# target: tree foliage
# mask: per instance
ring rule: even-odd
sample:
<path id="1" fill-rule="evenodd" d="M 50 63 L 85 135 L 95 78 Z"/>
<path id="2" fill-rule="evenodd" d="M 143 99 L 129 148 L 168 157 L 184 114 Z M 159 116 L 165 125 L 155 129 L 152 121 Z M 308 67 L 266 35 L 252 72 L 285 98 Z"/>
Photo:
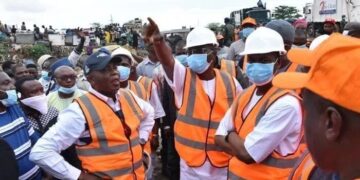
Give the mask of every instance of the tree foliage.
<path id="1" fill-rule="evenodd" d="M 273 14 L 275 19 L 297 19 L 302 16 L 299 14 L 299 10 L 295 7 L 282 5 L 277 7 L 276 7 Z"/>
<path id="2" fill-rule="evenodd" d="M 218 32 L 222 30 L 222 27 L 220 23 L 210 23 L 207 25 L 207 29 L 208 28 L 213 31 L 216 32 Z"/>

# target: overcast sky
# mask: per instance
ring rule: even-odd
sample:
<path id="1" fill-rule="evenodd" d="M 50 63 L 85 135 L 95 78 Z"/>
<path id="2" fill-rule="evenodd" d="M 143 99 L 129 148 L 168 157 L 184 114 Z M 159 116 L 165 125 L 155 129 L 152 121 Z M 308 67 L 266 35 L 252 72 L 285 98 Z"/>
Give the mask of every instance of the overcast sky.
<path id="1" fill-rule="evenodd" d="M 108 24 L 112 15 L 113 21 L 121 24 L 136 17 L 146 20 L 146 17 L 152 17 L 159 25 L 161 30 L 166 30 L 180 28 L 183 26 L 205 26 L 211 22 L 218 22 L 223 23 L 224 17 L 228 17 L 232 11 L 248 7 L 256 6 L 258 0 L 0 0 L 0 20 L 4 23 L 12 25 L 17 24 L 19 28 L 23 20 L 27 23 L 27 29 L 31 28 L 34 23 L 38 25 L 53 25 L 53 27 L 58 29 L 62 28 L 89 27 L 92 22 L 98 22 L 102 24 Z M 306 2 L 312 2 L 312 0 L 263 0 L 272 11 L 277 5 L 283 5 L 296 6 L 302 14 L 302 9 Z"/>

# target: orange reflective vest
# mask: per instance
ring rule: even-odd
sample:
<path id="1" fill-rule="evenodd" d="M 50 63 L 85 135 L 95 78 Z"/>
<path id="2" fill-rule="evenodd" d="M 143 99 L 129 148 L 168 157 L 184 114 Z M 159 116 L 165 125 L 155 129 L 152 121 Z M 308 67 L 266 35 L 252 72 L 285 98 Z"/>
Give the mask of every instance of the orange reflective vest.
<path id="1" fill-rule="evenodd" d="M 221 70 L 226 72 L 230 74 L 232 77 L 236 77 L 236 66 L 235 61 L 222 59 L 220 62 L 221 62 L 220 67 Z"/>
<path id="2" fill-rule="evenodd" d="M 143 76 L 141 76 L 138 81 L 141 85 L 142 84 L 145 89 L 145 90 L 147 93 L 148 97 L 151 97 L 152 89 L 152 83 L 154 82 L 153 79 Z"/>
<path id="3" fill-rule="evenodd" d="M 129 88 L 132 92 L 136 94 L 137 96 L 146 101 L 149 101 L 149 98 L 148 93 L 143 85 L 135 81 L 128 80 L 130 81 L 128 81 Z"/>
<path id="4" fill-rule="evenodd" d="M 212 104 L 203 88 L 202 83 L 197 74 L 189 69 L 186 70 L 183 99 L 183 103 L 179 110 L 177 119 L 174 126 L 175 140 L 175 144 L 177 151 L 182 159 L 186 161 L 187 165 L 193 167 L 200 167 L 208 158 L 213 166 L 220 167 L 227 167 L 230 156 L 224 152 L 219 147 L 215 145 L 214 138 L 216 130 L 221 120 L 232 103 L 236 93 L 235 86 L 233 78 L 227 73 L 214 69 L 215 73 L 215 98 Z"/>
<path id="5" fill-rule="evenodd" d="M 142 148 L 139 142 L 139 135 L 138 130 L 140 123 L 140 121 L 143 117 L 143 112 L 137 104 L 134 98 L 128 90 L 121 90 L 119 101 L 124 118 L 122 121 L 118 116 L 107 104 L 91 93 L 88 93 L 74 100 L 79 104 L 79 105 L 86 119 L 92 141 L 90 144 L 76 147 L 78 156 L 81 161 L 83 169 L 104 179 L 118 179 L 122 180 L 135 179 L 141 180 L 145 179 L 143 163 L 143 158 Z M 130 129 L 130 133 L 128 137 L 126 135 Z M 126 128 L 125 123 L 128 127 Z M 125 121 L 123 126 L 123 121 Z"/>
<path id="6" fill-rule="evenodd" d="M 233 180 L 234 179 L 286 179 L 289 175 L 292 168 L 295 164 L 299 157 L 303 151 L 303 146 L 299 145 L 298 149 L 292 154 L 285 157 L 279 154 L 275 151 L 264 160 L 261 163 L 247 164 L 241 161 L 236 157 L 232 157 L 229 163 L 229 179 Z M 237 99 L 233 106 L 233 112 L 235 130 L 237 131 L 239 136 L 244 140 L 248 134 L 252 132 L 255 127 L 260 121 L 262 117 L 266 112 L 269 107 L 280 98 L 288 94 L 292 95 L 296 97 L 298 96 L 291 91 L 282 90 L 277 88 L 273 87 L 260 99 L 247 116 L 243 119 L 242 113 L 250 101 L 254 93 L 255 93 L 256 87 L 253 85 L 243 92 Z"/>
<path id="7" fill-rule="evenodd" d="M 289 175 L 289 180 L 307 180 L 311 178 L 312 177 L 310 177 L 312 173 L 316 168 L 316 166 L 312 159 L 312 158 L 308 150 L 306 150 L 301 157 L 299 161 L 295 167 L 294 168 L 290 176 Z"/>
<path id="8" fill-rule="evenodd" d="M 150 99 L 147 92 L 146 91 L 143 85 L 135 81 L 133 81 L 129 80 L 128 82 L 129 88 L 133 93 L 142 99 L 147 102 L 149 102 L 149 98 Z M 144 147 L 144 151 L 145 151 L 149 154 L 151 154 L 151 148 L 150 141 L 152 137 L 152 134 L 148 141 L 145 145 Z"/>

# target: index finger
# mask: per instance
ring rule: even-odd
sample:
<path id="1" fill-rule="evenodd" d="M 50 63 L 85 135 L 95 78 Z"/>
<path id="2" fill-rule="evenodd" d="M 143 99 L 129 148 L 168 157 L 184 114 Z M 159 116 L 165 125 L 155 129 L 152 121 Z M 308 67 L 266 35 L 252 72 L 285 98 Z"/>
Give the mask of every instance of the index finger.
<path id="1" fill-rule="evenodd" d="M 153 18 L 148 17 L 148 22 L 149 20 L 150 25 L 157 26 L 157 24 L 151 19 Z"/>

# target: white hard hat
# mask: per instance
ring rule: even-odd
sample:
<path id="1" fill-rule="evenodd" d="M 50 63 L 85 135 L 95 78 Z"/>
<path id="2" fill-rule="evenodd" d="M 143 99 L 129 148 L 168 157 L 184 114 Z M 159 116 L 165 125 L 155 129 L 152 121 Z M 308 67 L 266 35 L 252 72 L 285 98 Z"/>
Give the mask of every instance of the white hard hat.
<path id="1" fill-rule="evenodd" d="M 314 50 L 316 48 L 323 42 L 330 37 L 328 36 L 330 35 L 325 35 L 327 34 L 319 36 L 313 40 L 309 48 L 309 50 Z"/>
<path id="2" fill-rule="evenodd" d="M 202 27 L 198 27 L 196 28 L 195 28 L 189 33 L 187 37 L 186 44 L 185 48 L 187 49 L 193 47 L 205 45 L 209 44 L 218 45 L 218 43 L 214 32 L 207 28 Z"/>
<path id="3" fill-rule="evenodd" d="M 131 60 L 131 64 L 132 66 L 135 62 L 136 64 L 136 62 L 131 53 L 127 49 L 120 47 L 119 47 L 113 51 L 111 55 L 113 57 L 120 55 L 122 55 L 127 57 Z"/>
<path id="4" fill-rule="evenodd" d="M 47 60 L 52 57 L 51 55 L 47 54 L 43 55 L 37 60 L 38 65 L 42 68 L 43 63 Z"/>
<path id="5" fill-rule="evenodd" d="M 251 34 L 249 36 L 246 40 L 245 47 L 244 51 L 239 55 L 258 54 L 264 54 L 272 52 L 286 52 L 284 45 L 283 39 L 279 33 L 269 28 L 263 27 L 259 27 Z"/>

